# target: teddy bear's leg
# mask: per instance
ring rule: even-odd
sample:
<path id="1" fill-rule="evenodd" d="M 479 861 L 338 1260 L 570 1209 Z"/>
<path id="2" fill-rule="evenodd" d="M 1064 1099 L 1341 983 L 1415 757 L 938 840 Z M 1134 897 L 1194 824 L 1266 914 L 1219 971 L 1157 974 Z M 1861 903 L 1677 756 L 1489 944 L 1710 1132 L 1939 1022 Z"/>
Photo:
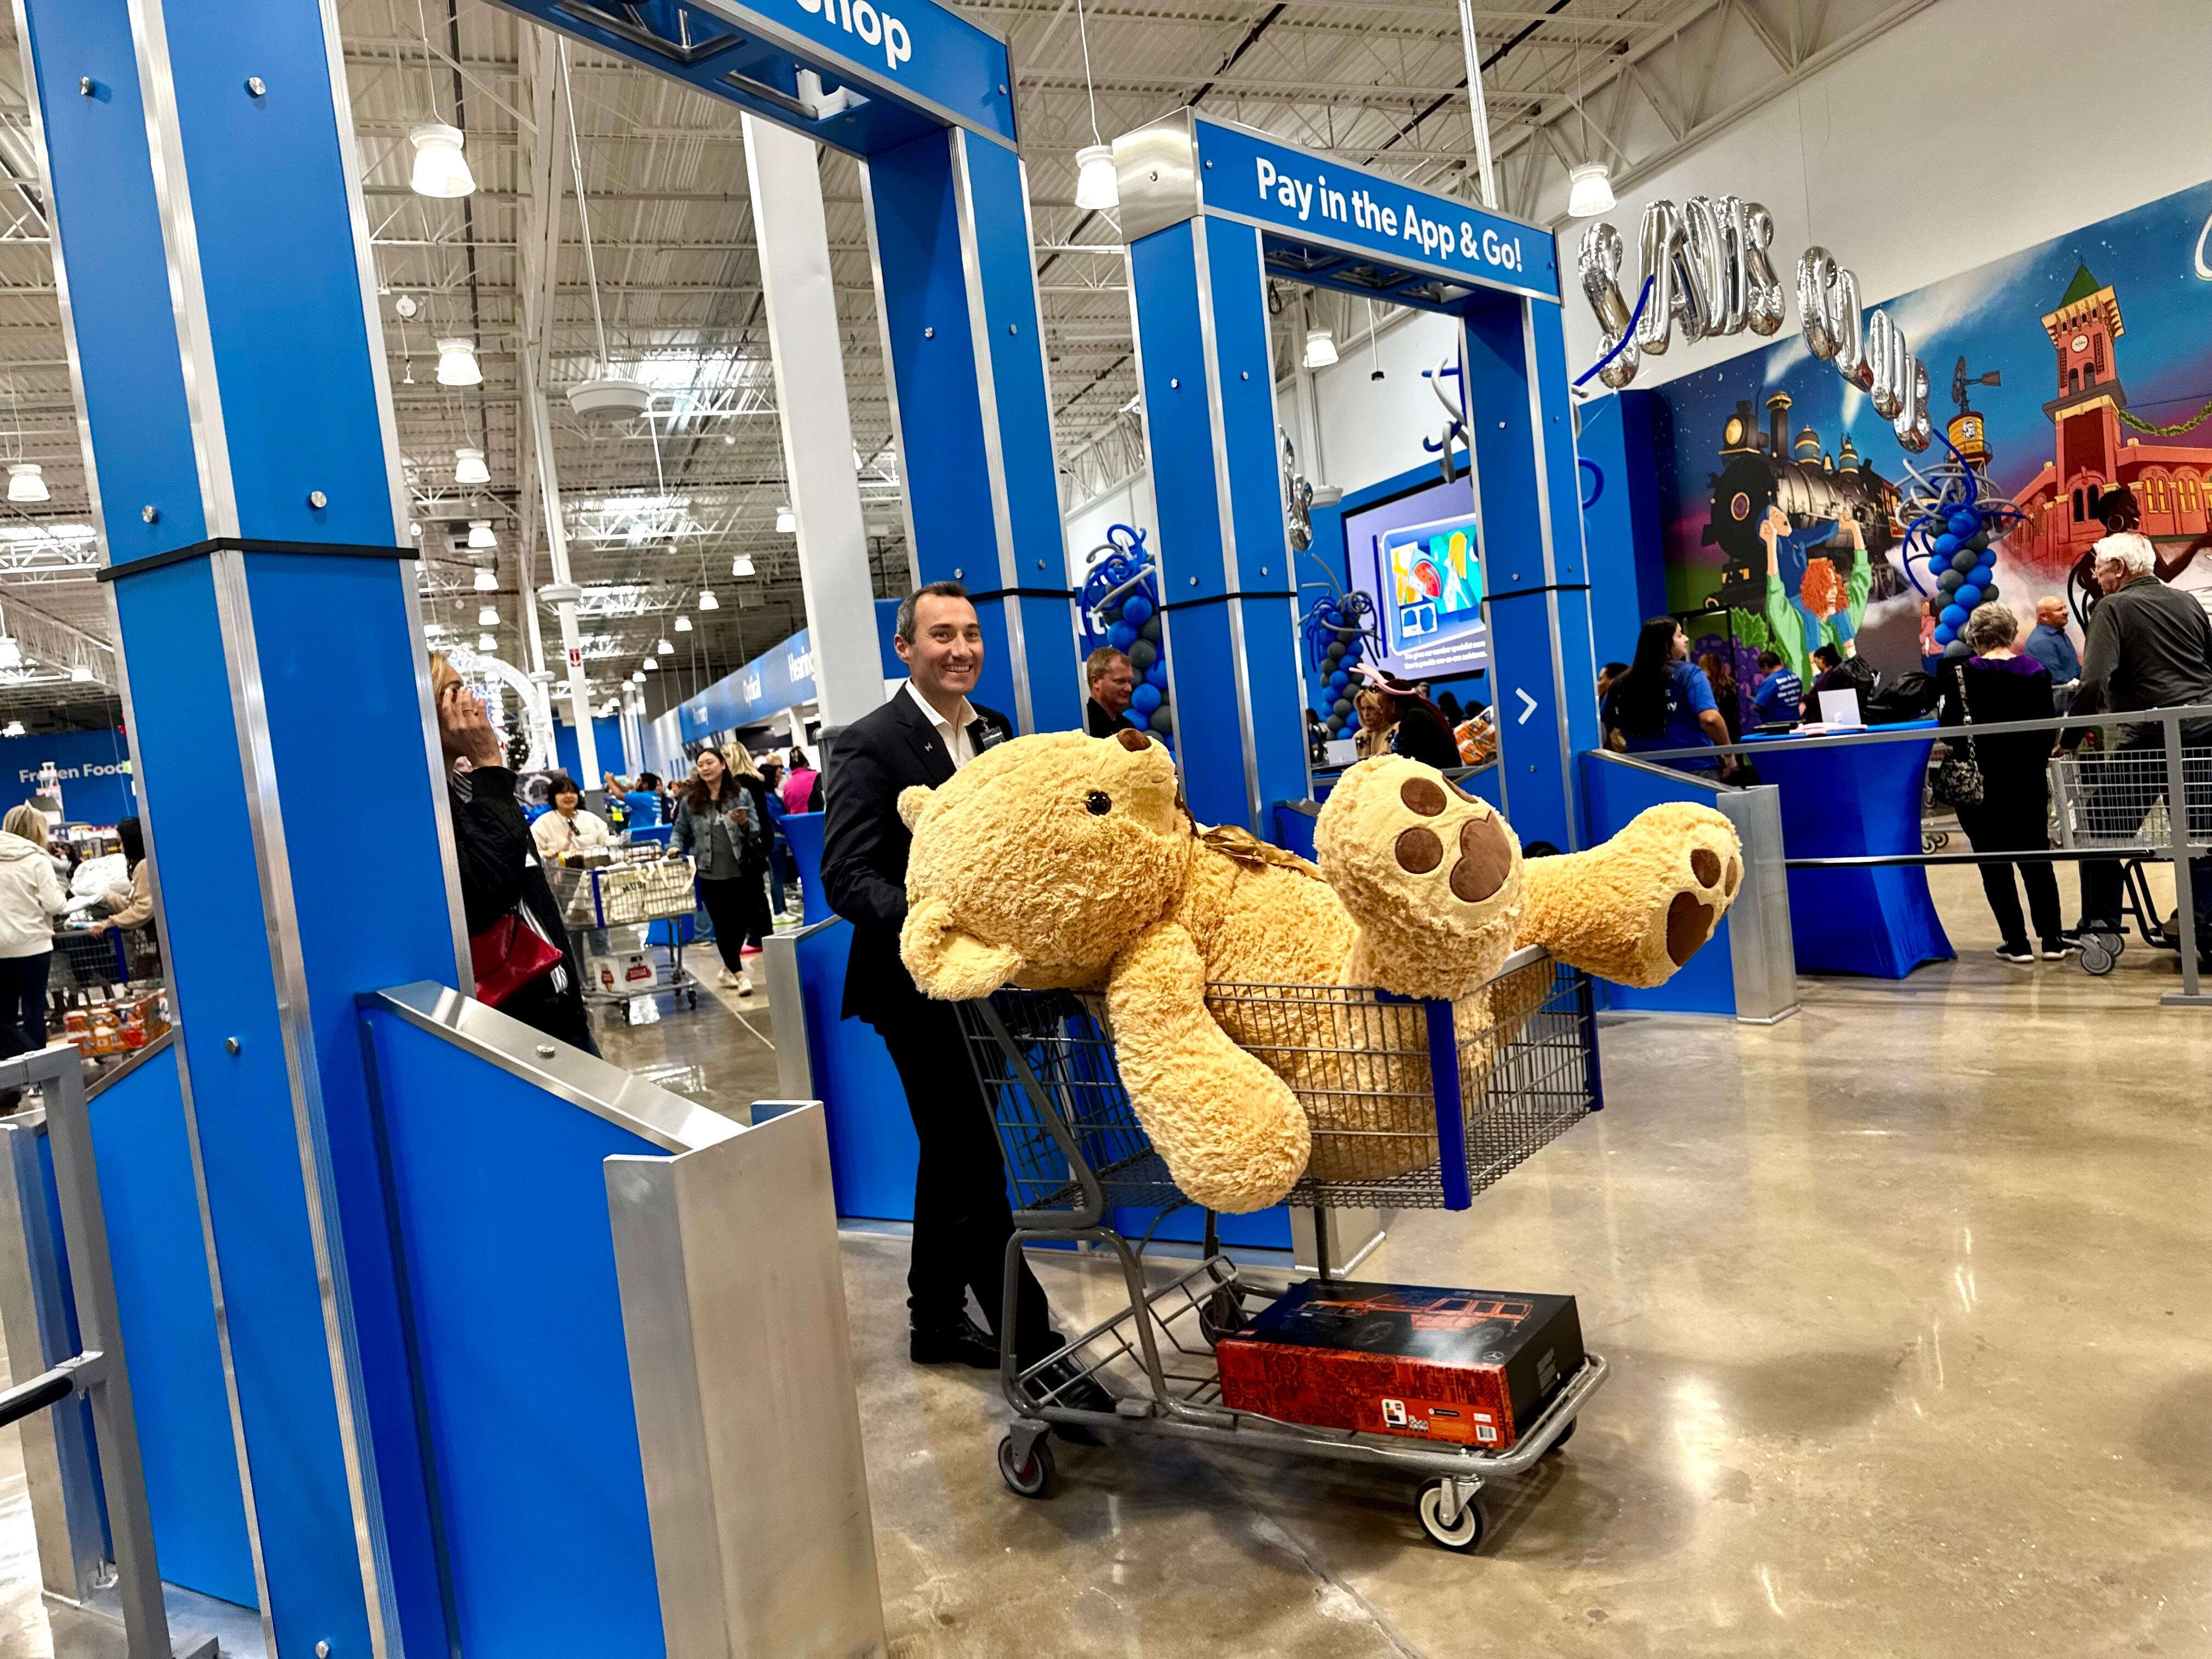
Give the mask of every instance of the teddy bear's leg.
<path id="1" fill-rule="evenodd" d="M 1189 932 L 1172 921 L 1150 926 L 1114 963 L 1107 987 L 1108 1008 L 1121 1076 L 1134 1109 L 1178 1187 L 1190 1200 L 1215 1211 L 1240 1213 L 1280 1203 L 1306 1167 L 1310 1145 L 1309 1120 L 1287 1082 L 1231 1040 L 1206 1009 L 1205 963 Z"/>
<path id="2" fill-rule="evenodd" d="M 1364 761 L 1344 775 L 1322 810 L 1315 837 L 1322 870 L 1358 927 L 1344 982 L 1375 985 L 1408 996 L 1455 999 L 1481 985 L 1510 950 L 1522 891 L 1522 862 L 1517 841 L 1504 819 L 1489 805 L 1449 783 L 1432 768 L 1395 755 Z"/>
<path id="3" fill-rule="evenodd" d="M 1520 921 L 1520 943 L 1541 945 L 1563 962 L 1620 984 L 1648 988 L 1662 984 L 1708 940 L 1740 887 L 1744 874 L 1741 843 L 1729 819 L 1711 806 L 1669 802 L 1645 810 L 1601 846 L 1576 854 L 1530 860 L 1523 871 L 1527 898 Z"/>

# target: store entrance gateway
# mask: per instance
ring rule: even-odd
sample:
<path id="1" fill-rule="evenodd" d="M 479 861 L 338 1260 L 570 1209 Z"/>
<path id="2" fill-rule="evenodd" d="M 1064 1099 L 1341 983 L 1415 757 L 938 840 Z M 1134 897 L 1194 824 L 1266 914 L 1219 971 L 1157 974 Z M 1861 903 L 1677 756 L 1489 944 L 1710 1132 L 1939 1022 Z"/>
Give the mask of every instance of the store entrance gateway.
<path id="1" fill-rule="evenodd" d="M 1283 551 L 1285 512 L 1265 289 L 1278 276 L 1454 317 L 1463 324 L 1461 375 L 1481 566 L 1454 596 L 1482 617 L 1499 727 L 1498 799 L 1522 839 L 1571 849 L 1584 839 L 1575 804 L 1574 755 L 1597 746 L 1586 572 L 1555 260 L 1549 233 L 1187 110 L 1116 140 L 1114 149 L 1133 276 L 1148 450 L 1161 521 L 1180 527 L 1161 547 L 1165 629 L 1195 648 L 1169 659 L 1231 662 L 1232 676 L 1173 688 L 1186 791 L 1196 816 L 1272 834 L 1273 805 L 1308 794 L 1293 574 Z M 1430 619 L 1414 605 L 1404 626 L 1424 629 Z"/>

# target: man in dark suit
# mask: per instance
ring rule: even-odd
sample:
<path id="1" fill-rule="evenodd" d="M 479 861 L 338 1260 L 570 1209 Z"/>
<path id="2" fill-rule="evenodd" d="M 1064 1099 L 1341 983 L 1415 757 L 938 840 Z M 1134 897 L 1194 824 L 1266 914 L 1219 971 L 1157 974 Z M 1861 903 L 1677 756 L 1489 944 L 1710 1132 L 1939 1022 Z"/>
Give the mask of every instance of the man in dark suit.
<path id="1" fill-rule="evenodd" d="M 899 957 L 899 933 L 908 909 L 904 880 L 911 837 L 896 808 L 903 787 L 941 785 L 979 753 L 1015 735 L 1005 715 L 968 702 L 984 659 L 977 614 L 959 582 L 929 583 L 899 607 L 895 646 L 910 676 L 896 696 L 837 736 L 830 767 L 822 873 L 830 906 L 854 924 L 842 1013 L 867 1021 L 884 1040 L 902 1082 L 921 1146 L 909 1276 L 910 1355 L 916 1363 L 999 1367 L 998 1343 L 967 1316 L 966 1296 L 971 1288 L 994 1327 L 1001 1314 L 1006 1242 L 1013 1233 L 1000 1148 L 953 1008 L 922 995 Z M 1040 1285 L 1017 1259 L 1016 1353 L 1025 1366 L 1060 1346 Z"/>

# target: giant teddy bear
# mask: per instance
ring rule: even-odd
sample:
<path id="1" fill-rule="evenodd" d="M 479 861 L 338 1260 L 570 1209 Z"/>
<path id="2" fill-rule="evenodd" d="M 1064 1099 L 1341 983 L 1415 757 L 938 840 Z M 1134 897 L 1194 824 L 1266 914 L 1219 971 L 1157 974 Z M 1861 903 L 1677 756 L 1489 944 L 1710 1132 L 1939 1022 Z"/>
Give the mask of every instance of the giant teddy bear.
<path id="1" fill-rule="evenodd" d="M 1281 1201 L 1308 1166 L 1315 1130 L 1346 1127 L 1365 1102 L 1427 1093 L 1422 1044 L 1379 1038 L 1339 1000 L 1316 998 L 1302 1017 L 1315 1029 L 1283 1042 L 1279 1016 L 1298 999 L 1275 997 L 1269 1034 L 1245 1029 L 1263 999 L 1208 1000 L 1208 985 L 1376 987 L 1408 997 L 1452 1000 L 1477 1095 L 1488 1055 L 1510 1037 L 1541 994 L 1501 994 L 1487 984 L 1515 947 L 1538 944 L 1565 963 L 1626 985 L 1661 984 L 1709 938 L 1741 879 L 1741 845 L 1727 819 L 1709 807 L 1671 804 L 1649 809 L 1601 847 L 1526 861 L 1504 817 L 1427 766 L 1395 755 L 1364 760 L 1345 774 L 1322 808 L 1316 833 L 1319 867 L 1234 830 L 1201 830 L 1183 806 L 1170 753 L 1142 733 L 1126 730 L 1105 739 L 1065 732 L 1026 736 L 988 750 L 941 787 L 904 791 L 898 809 L 914 833 L 901 953 L 920 988 L 939 1000 L 979 998 L 1007 985 L 1101 992 L 1131 1102 L 1182 1191 L 1211 1209 L 1242 1212 Z M 1323 1157 L 1347 1158 L 1358 1136 L 1322 1134 Z M 1316 1166 L 1315 1175 L 1339 1178 L 1395 1171 Z M 1435 1160 L 1432 1121 L 1425 1156 L 1400 1155 L 1395 1170 Z"/>

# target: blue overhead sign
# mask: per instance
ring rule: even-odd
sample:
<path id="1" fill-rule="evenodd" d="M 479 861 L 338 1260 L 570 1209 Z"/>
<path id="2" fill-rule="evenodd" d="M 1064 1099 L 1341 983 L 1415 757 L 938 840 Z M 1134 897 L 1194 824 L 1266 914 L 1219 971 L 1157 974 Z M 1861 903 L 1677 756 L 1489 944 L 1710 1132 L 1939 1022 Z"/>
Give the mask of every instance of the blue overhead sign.
<path id="1" fill-rule="evenodd" d="M 1249 130 L 1200 117 L 1193 119 L 1197 186 L 1205 212 L 1248 222 L 1314 248 L 1370 258 L 1382 265 L 1471 285 L 1507 289 L 1556 301 L 1560 291 L 1552 234 L 1351 165 L 1269 140 Z"/>
<path id="2" fill-rule="evenodd" d="M 1012 147 L 1016 141 L 1010 58 L 1004 40 L 936 0 L 763 0 L 744 6 L 726 0 L 498 0 L 501 4 L 621 57 L 639 62 L 845 150 L 863 155 L 909 141 L 927 131 L 956 125 Z"/>
<path id="3" fill-rule="evenodd" d="M 698 742 L 713 735 L 763 722 L 787 708 L 817 700 L 810 631 L 803 629 L 681 704 L 680 736 L 684 743 Z"/>

